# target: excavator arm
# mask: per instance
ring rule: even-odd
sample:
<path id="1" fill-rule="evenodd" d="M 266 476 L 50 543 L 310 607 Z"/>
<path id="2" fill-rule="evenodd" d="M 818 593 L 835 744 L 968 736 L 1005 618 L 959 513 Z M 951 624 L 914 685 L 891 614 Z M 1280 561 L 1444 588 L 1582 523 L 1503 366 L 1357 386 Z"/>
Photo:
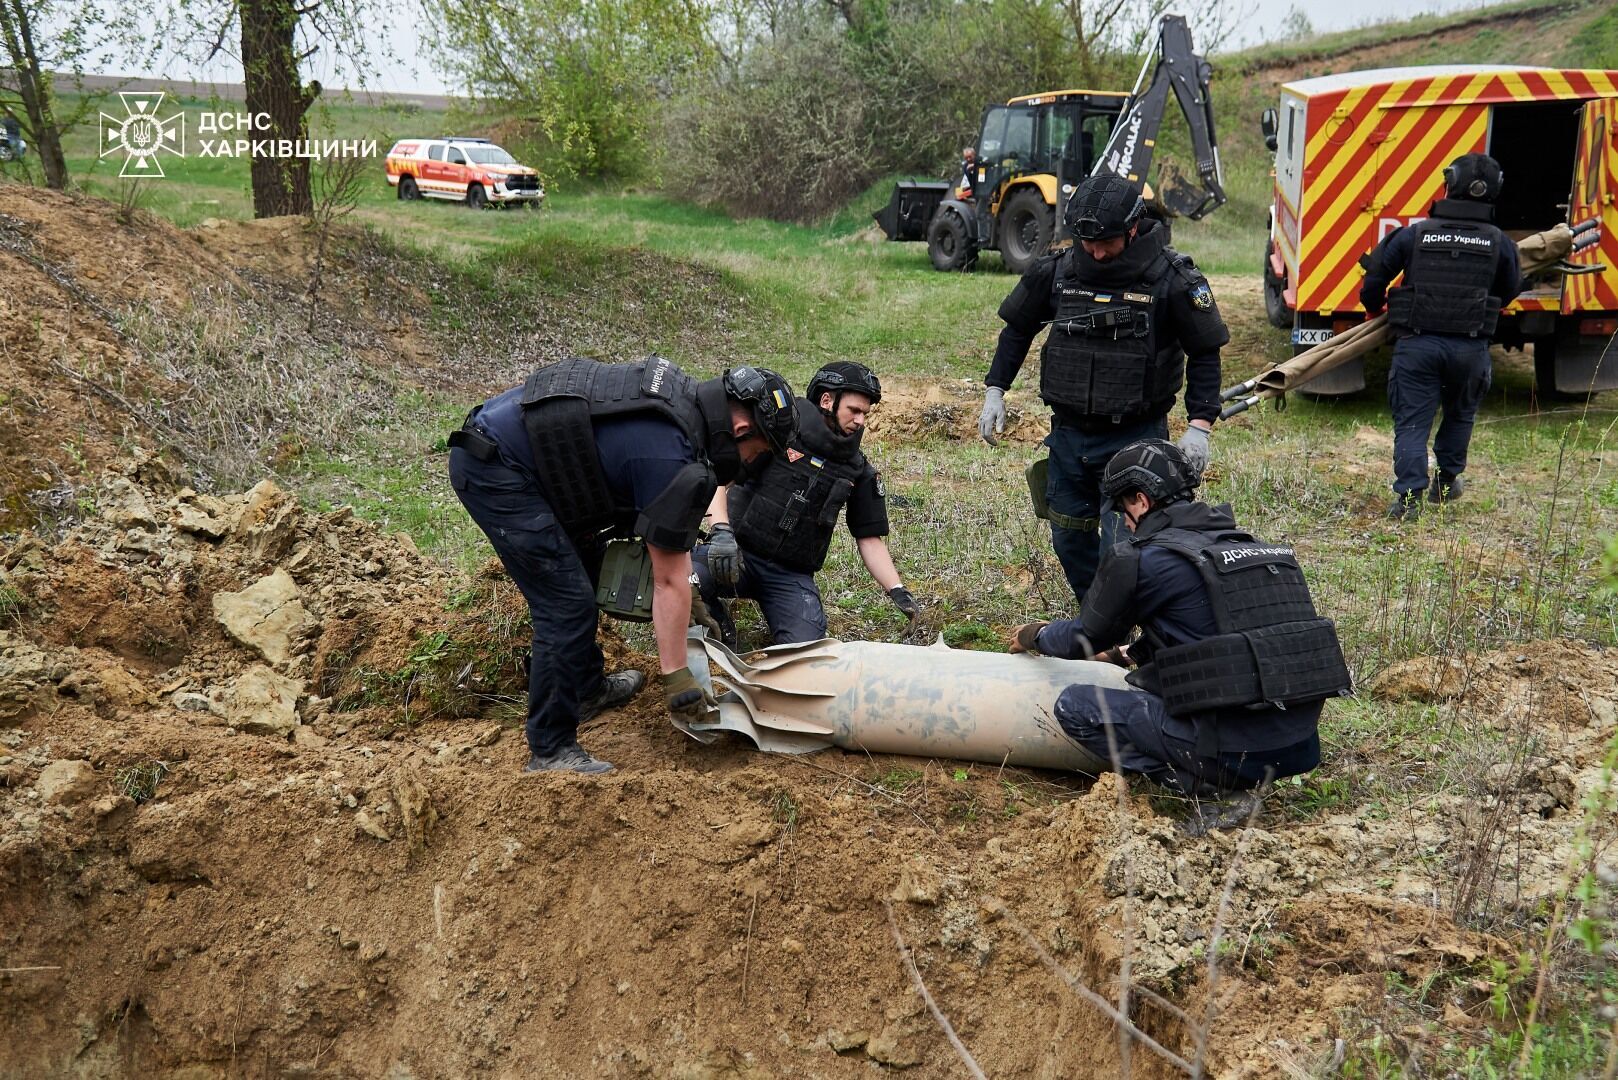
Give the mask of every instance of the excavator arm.
<path id="1" fill-rule="evenodd" d="M 1157 196 L 1170 213 L 1198 220 L 1226 202 L 1210 95 L 1211 67 L 1201 56 L 1194 53 L 1189 28 L 1183 16 L 1165 15 L 1161 20 L 1157 49 L 1144 61 L 1138 80 L 1105 148 L 1092 170 L 1092 175 L 1113 174 L 1143 185 L 1152 161 L 1171 88 L 1189 127 L 1202 191 L 1198 191 L 1176 173 L 1165 172 Z M 1150 68 L 1151 84 L 1145 83 Z"/>

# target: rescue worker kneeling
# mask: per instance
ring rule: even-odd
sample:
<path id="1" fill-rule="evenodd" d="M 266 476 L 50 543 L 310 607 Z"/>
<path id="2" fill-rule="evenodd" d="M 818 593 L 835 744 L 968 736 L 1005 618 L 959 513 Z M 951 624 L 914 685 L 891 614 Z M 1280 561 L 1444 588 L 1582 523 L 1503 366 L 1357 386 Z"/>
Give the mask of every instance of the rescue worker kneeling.
<path id="1" fill-rule="evenodd" d="M 1191 499 L 1198 478 L 1177 446 L 1151 438 L 1122 449 L 1108 464 L 1101 483 L 1107 506 L 1120 512 L 1131 535 L 1114 546 L 1103 561 L 1076 620 L 1025 624 L 1014 631 L 1011 651 L 1139 664 L 1127 680 L 1144 692 L 1072 685 L 1058 698 L 1054 714 L 1065 732 L 1096 757 L 1096 769 L 1138 773 L 1186 796 L 1218 796 L 1312 769 L 1321 761 L 1317 726 L 1324 699 L 1349 692 L 1351 683 L 1332 622 L 1318 615 L 1292 549 L 1267 543 L 1238 528 L 1228 504 L 1213 506 Z M 1237 821 L 1255 808 L 1257 800 L 1237 801 Z M 1137 625 L 1143 633 L 1127 650 L 1120 648 Z"/>
<path id="2" fill-rule="evenodd" d="M 797 399 L 798 427 L 792 443 L 755 476 L 718 490 L 709 508 L 712 520 L 710 541 L 693 554 L 701 595 L 727 646 L 736 647 L 736 630 L 723 598 L 745 597 L 757 601 L 776 645 L 824 638 L 828 625 L 823 603 L 813 576 L 824 566 L 839 517 L 843 515 L 867 571 L 896 607 L 910 620 L 919 614 L 919 605 L 902 583 L 885 541 L 889 527 L 884 491 L 879 476 L 860 448 L 867 418 L 882 396 L 877 376 L 860 363 L 841 361 L 824 365 L 809 381 L 805 397 Z"/>
<path id="3" fill-rule="evenodd" d="M 533 625 L 526 732 L 532 754 L 525 770 L 600 773 L 613 767 L 578 746 L 580 722 L 632 699 L 645 681 L 638 670 L 606 674 L 597 636 L 597 589 L 607 540 L 637 536 L 646 542 L 652 577 L 651 607 L 667 707 L 686 721 L 700 721 L 715 704 L 686 665 L 686 633 L 692 607 L 690 551 L 717 483 L 727 483 L 786 447 L 797 425 L 790 386 L 774 372 L 742 365 L 701 383 L 661 356 L 634 363 L 613 365 L 575 357 L 535 370 L 523 384 L 476 406 L 450 440 L 449 470 L 453 488 L 469 514 L 485 533 L 528 605 Z"/>

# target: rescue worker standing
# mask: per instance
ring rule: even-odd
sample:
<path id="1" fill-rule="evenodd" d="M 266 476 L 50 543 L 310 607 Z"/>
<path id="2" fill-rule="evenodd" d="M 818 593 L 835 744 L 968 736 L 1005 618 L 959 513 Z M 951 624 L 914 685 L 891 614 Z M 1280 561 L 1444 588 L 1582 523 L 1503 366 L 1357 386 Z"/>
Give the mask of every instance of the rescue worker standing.
<path id="1" fill-rule="evenodd" d="M 1055 550 L 1076 596 L 1083 597 L 1095 574 L 1103 543 L 1111 544 L 1117 523 L 1100 512 L 1100 481 L 1107 463 L 1118 450 L 1140 439 L 1167 436 L 1167 416 L 1183 383 L 1189 427 L 1178 443 L 1199 474 L 1209 461 L 1209 433 L 1220 412 L 1220 350 L 1230 339 L 1206 279 L 1189 258 L 1168 247 L 1166 227 L 1146 216 L 1140 190 L 1120 177 L 1096 176 L 1083 180 L 1068 202 L 1064 223 L 1076 242 L 1069 250 L 1043 258 L 1028 271 L 998 310 L 1005 323 L 986 381 L 988 387 L 979 423 L 980 435 L 993 446 L 1005 423 L 1004 395 L 1021 368 L 1033 339 L 1047 323 L 1051 327 L 1041 355 L 1040 397 L 1052 408 L 1052 430 L 1045 442 L 1050 451 L 1046 492 Z"/>
<path id="2" fill-rule="evenodd" d="M 798 427 L 794 441 L 754 478 L 719 490 L 709 508 L 712 519 L 710 542 L 693 553 L 700 591 L 727 644 L 735 646 L 735 629 L 721 597 L 738 595 L 758 602 L 776 645 L 814 640 L 827 635 L 827 616 L 813 576 L 824 564 L 840 513 L 846 508 L 847 525 L 866 570 L 900 611 L 913 620 L 920 607 L 902 583 L 885 542 L 889 529 L 884 491 L 879 476 L 860 449 L 866 421 L 881 397 L 880 381 L 866 366 L 852 362 L 835 362 L 822 367 L 809 381 L 806 396 L 797 400 Z"/>
<path id="3" fill-rule="evenodd" d="M 1166 441 L 1148 438 L 1114 454 L 1101 481 L 1107 508 L 1120 510 L 1130 535 L 1109 550 L 1075 620 L 1024 624 L 1012 632 L 1011 651 L 1139 664 L 1127 680 L 1145 693 L 1079 683 L 1064 690 L 1054 710 L 1062 730 L 1096 757 L 1095 768 L 1137 773 L 1184 795 L 1217 797 L 1315 768 L 1321 758 L 1317 727 L 1324 698 L 1349 692 L 1350 680 L 1332 622 L 1318 615 L 1292 549 L 1267 543 L 1238 528 L 1228 505 L 1211 506 L 1191 498 L 1199 478 L 1181 450 Z M 1201 828 L 1231 825 L 1256 809 L 1256 799 L 1246 798 L 1216 808 L 1199 823 Z M 1121 649 L 1136 626 L 1143 634 L 1126 651 Z"/>
<path id="4" fill-rule="evenodd" d="M 1493 222 L 1494 207 L 1503 186 L 1503 171 L 1495 160 L 1481 153 L 1459 157 L 1443 170 L 1447 197 L 1435 202 L 1427 219 L 1392 231 L 1362 262 L 1366 272 L 1359 300 L 1372 318 L 1386 306 L 1395 341 L 1387 391 L 1394 423 L 1394 500 L 1387 513 L 1394 520 L 1413 521 L 1420 516 L 1423 491 L 1430 503 L 1445 503 L 1461 497 L 1474 418 L 1491 382 L 1490 338 L 1502 307 L 1516 298 L 1522 287 L 1517 247 Z M 1428 441 L 1434 416 L 1441 406 L 1444 414 L 1431 445 L 1439 469 L 1429 488 Z M 1403 283 L 1389 290 L 1389 285 L 1402 271 Z"/>
<path id="5" fill-rule="evenodd" d="M 717 483 L 730 481 L 790 441 L 796 422 L 789 385 L 773 372 L 745 366 L 729 370 L 720 378 L 699 382 L 660 356 L 636 363 L 611 365 L 577 357 L 538 369 L 521 385 L 477 405 L 450 439 L 450 476 L 456 495 L 485 534 L 529 606 L 533 631 L 526 730 L 531 756 L 525 771 L 607 772 L 613 767 L 578 746 L 577 729 L 589 717 L 629 701 L 645 682 L 636 670 L 606 674 L 597 635 L 596 583 L 607 538 L 641 536 L 648 547 L 653 579 L 652 618 L 669 712 L 689 722 L 702 720 L 714 703 L 686 666 L 686 632 L 692 608 L 690 551 Z"/>

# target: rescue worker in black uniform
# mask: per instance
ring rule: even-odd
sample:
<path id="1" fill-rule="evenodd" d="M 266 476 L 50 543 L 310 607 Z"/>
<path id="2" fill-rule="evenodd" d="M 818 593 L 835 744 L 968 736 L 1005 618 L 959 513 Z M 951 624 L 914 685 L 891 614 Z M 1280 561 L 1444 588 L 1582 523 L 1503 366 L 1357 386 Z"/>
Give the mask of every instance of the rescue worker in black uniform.
<path id="1" fill-rule="evenodd" d="M 735 628 L 722 598 L 736 596 L 757 601 L 776 645 L 826 637 L 828 620 L 813 575 L 823 567 L 841 511 L 867 571 L 900 611 L 913 621 L 920 607 L 901 581 L 884 538 L 889 532 L 885 493 L 878 474 L 860 449 L 866 421 L 881 397 L 880 381 L 865 365 L 844 361 L 825 365 L 809 380 L 806 396 L 797 400 L 798 428 L 794 442 L 753 479 L 720 489 L 709 508 L 712 519 L 710 541 L 693 553 L 701 594 L 726 643 L 735 647 Z"/>
<path id="2" fill-rule="evenodd" d="M 1130 535 L 1109 550 L 1075 620 L 1024 624 L 1012 632 L 1011 651 L 1140 665 L 1127 678 L 1139 691 L 1075 684 L 1059 695 L 1054 713 L 1063 730 L 1096 758 L 1095 768 L 1138 773 L 1177 793 L 1216 800 L 1215 809 L 1192 830 L 1237 822 L 1257 807 L 1252 797 L 1216 805 L 1222 796 L 1315 768 L 1321 758 L 1317 726 L 1324 698 L 1349 692 L 1350 680 L 1332 622 L 1318 615 L 1291 547 L 1266 543 L 1238 528 L 1228 504 L 1212 506 L 1191 498 L 1199 477 L 1177 446 L 1149 438 L 1114 454 L 1101 482 L 1108 508 L 1120 510 Z M 1143 633 L 1122 649 L 1137 625 Z"/>
<path id="3" fill-rule="evenodd" d="M 797 425 L 790 386 L 776 373 L 748 366 L 732 368 L 719 378 L 698 382 L 664 357 L 634 363 L 610 365 L 578 357 L 538 369 L 521 385 L 477 405 L 450 439 L 450 477 L 458 498 L 488 538 L 529 606 L 533 631 L 526 730 L 531 756 L 525 771 L 561 770 L 598 774 L 613 767 L 578 746 L 577 729 L 589 717 L 625 703 L 642 689 L 644 678 L 633 670 L 606 675 L 597 637 L 597 581 L 606 540 L 638 535 L 647 543 L 654 586 L 651 611 L 669 712 L 688 721 L 702 721 L 714 703 L 686 666 L 686 629 L 692 619 L 691 550 L 717 484 L 730 482 L 788 445 Z"/>
<path id="4" fill-rule="evenodd" d="M 1420 516 L 1424 490 L 1428 501 L 1439 505 L 1461 497 L 1474 418 L 1491 382 L 1490 339 L 1501 309 L 1522 291 L 1517 245 L 1493 223 L 1494 207 L 1503 186 L 1503 171 L 1495 160 L 1481 153 L 1459 157 L 1443 170 L 1447 196 L 1433 203 L 1430 217 L 1393 231 L 1362 262 L 1366 272 L 1359 300 L 1372 318 L 1386 306 L 1395 341 L 1387 391 L 1394 423 L 1394 499 L 1387 516 L 1410 522 Z M 1440 406 L 1444 414 L 1431 445 L 1439 469 L 1429 488 L 1428 441 L 1434 417 Z M 1402 271 L 1403 283 L 1389 290 L 1389 285 Z"/>
<path id="5" fill-rule="evenodd" d="M 1028 271 L 998 311 L 1005 323 L 986 381 L 988 388 L 978 427 L 982 437 L 993 446 L 1006 421 L 1004 398 L 1040 329 L 1050 327 L 1041 357 L 1040 396 L 1053 410 L 1046 492 L 1054 548 L 1076 597 L 1083 597 L 1094 576 L 1103 545 L 1113 542 L 1117 520 L 1101 513 L 1100 479 L 1109 460 L 1121 448 L 1145 437 L 1167 437 L 1167 416 L 1183 383 L 1189 427 L 1178 443 L 1199 473 L 1209 461 L 1209 433 L 1220 412 L 1220 350 L 1230 339 L 1206 279 L 1189 258 L 1168 247 L 1166 226 L 1147 216 L 1139 188 L 1116 176 L 1094 176 L 1082 181 L 1068 202 L 1064 222 L 1076 242 L 1071 248 L 1040 260 Z"/>

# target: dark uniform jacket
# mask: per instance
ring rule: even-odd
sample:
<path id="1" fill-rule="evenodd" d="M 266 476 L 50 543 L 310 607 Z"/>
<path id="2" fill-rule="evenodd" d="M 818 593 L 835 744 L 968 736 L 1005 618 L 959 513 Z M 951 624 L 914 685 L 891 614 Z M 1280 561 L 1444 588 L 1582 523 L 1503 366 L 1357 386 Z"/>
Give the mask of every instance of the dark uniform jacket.
<path id="1" fill-rule="evenodd" d="M 1431 215 L 1422 221 L 1395 229 L 1362 261 L 1366 271 L 1359 299 L 1369 315 L 1379 314 L 1388 303 L 1391 282 L 1410 268 L 1418 253 L 1418 242 L 1451 224 L 1458 228 L 1448 231 L 1491 245 L 1490 258 L 1482 259 L 1482 265 L 1461 272 L 1475 279 L 1475 288 L 1484 289 L 1494 312 L 1517 297 L 1523 288 L 1517 245 L 1492 223 L 1493 206 L 1467 200 L 1441 199 L 1432 204 Z M 1397 336 L 1413 332 L 1447 332 L 1423 328 L 1419 311 L 1416 325 L 1410 325 L 1408 317 L 1398 317 L 1390 310 L 1390 321 Z M 1456 302 L 1447 296 L 1437 299 L 1439 306 L 1453 310 Z M 1404 288 L 1427 284 L 1410 280 L 1420 274 L 1406 274 Z"/>
<path id="2" fill-rule="evenodd" d="M 1064 284 L 1070 283 L 1120 296 L 1126 292 L 1155 290 L 1143 287 L 1143 278 L 1159 277 L 1162 302 L 1154 306 L 1156 325 L 1152 328 L 1160 347 L 1182 351 L 1186 410 L 1189 419 L 1217 420 L 1220 410 L 1220 349 L 1230 338 L 1206 280 L 1190 258 L 1167 246 L 1167 230 L 1153 219 L 1143 219 L 1138 235 L 1117 258 L 1099 263 L 1078 245 L 1040 259 L 1022 278 L 998 311 L 1005 323 L 985 384 L 1008 390 L 1022 366 L 1034 337 L 1057 316 L 1057 295 Z M 1111 424 L 1112 418 L 1089 415 L 1059 403 L 1051 403 L 1055 417 L 1075 427 L 1092 428 Z M 1144 406 L 1140 418 L 1164 416 L 1173 406 L 1175 389 Z"/>
<path id="3" fill-rule="evenodd" d="M 1145 632 L 1130 648 L 1130 655 L 1142 668 L 1130 677 L 1132 682 L 1153 663 L 1154 654 L 1162 650 L 1214 639 L 1220 631 L 1205 577 L 1182 553 L 1151 543 L 1153 536 L 1169 530 L 1225 536 L 1238 531 L 1230 506 L 1185 502 L 1154 509 L 1140 522 L 1136 532 L 1107 553 L 1083 602 L 1080 618 L 1049 623 L 1038 635 L 1037 650 L 1042 654 L 1084 659 L 1126 642 L 1137 626 Z M 1274 706 L 1226 707 L 1201 715 L 1170 715 L 1166 728 L 1170 735 L 1208 748 L 1211 736 L 1220 752 L 1263 751 L 1293 745 L 1315 734 L 1323 697 L 1286 707 Z"/>

